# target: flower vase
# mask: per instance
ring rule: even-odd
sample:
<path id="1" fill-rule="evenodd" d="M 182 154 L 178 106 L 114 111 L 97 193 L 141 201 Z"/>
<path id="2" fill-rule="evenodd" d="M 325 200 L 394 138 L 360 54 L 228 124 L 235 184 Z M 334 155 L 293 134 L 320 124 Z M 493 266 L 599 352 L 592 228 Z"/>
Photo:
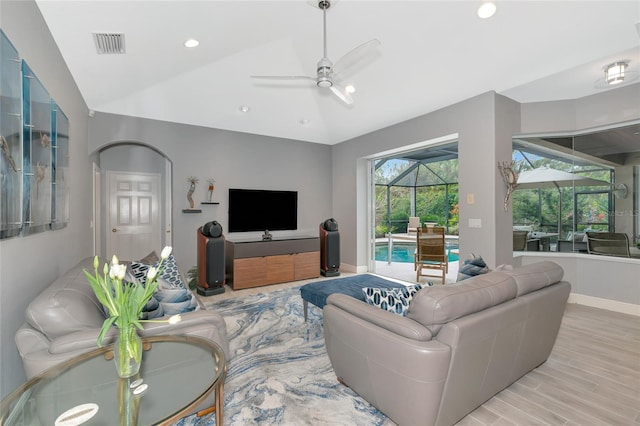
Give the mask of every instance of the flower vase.
<path id="1" fill-rule="evenodd" d="M 128 378 L 138 373 L 141 365 L 142 353 L 142 342 L 140 337 L 137 333 L 135 325 L 129 325 L 119 329 L 118 336 L 114 345 L 114 360 L 118 376 L 122 378 Z"/>

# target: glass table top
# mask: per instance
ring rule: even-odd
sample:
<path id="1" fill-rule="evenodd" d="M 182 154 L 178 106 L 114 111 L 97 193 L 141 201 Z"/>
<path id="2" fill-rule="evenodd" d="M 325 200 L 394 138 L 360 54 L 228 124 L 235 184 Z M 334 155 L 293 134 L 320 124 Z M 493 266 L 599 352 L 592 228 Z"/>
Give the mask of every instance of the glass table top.
<path id="1" fill-rule="evenodd" d="M 212 341 L 192 336 L 157 336 L 143 339 L 144 350 L 140 374 L 127 379 L 119 379 L 114 363 L 110 356 L 111 346 L 100 348 L 74 358 L 50 369 L 31 379 L 3 400 L 0 409 L 0 425 L 53 425 L 65 418 L 69 423 L 58 423 L 66 425 L 78 424 L 91 425 L 137 424 L 142 425 L 168 424 L 186 415 L 209 395 L 220 380 L 224 380 L 225 360 L 222 349 Z M 79 420 L 84 416 L 92 416 L 83 423 L 74 423 L 74 418 Z M 76 406 L 81 412 L 73 414 L 68 411 Z M 89 412 L 96 407 L 98 411 L 93 415 Z M 140 387 L 140 378 L 145 386 Z"/>

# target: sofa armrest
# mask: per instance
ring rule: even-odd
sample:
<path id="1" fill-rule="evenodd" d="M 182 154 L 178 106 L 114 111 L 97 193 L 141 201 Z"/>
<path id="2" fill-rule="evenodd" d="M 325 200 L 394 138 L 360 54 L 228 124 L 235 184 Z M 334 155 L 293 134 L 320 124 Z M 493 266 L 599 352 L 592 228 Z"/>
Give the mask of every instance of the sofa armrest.
<path id="1" fill-rule="evenodd" d="M 206 338 L 215 342 L 220 345 L 228 357 L 228 344 L 226 350 L 223 342 L 215 338 L 223 330 L 226 341 L 226 325 L 221 317 L 215 312 L 199 310 L 181 315 L 182 319 L 179 323 L 171 324 L 164 322 L 143 322 L 144 329 L 138 333 L 142 337 L 147 337 L 161 335 L 194 335 Z M 82 349 L 90 350 L 97 348 L 97 338 L 101 329 L 92 329 L 73 332 L 52 340 L 49 346 L 49 353 L 58 354 L 76 351 Z M 105 346 L 113 343 L 117 334 L 114 327 L 105 334 L 102 344 Z"/>
<path id="2" fill-rule="evenodd" d="M 227 362 L 230 358 L 230 353 L 225 320 L 220 314 L 214 311 L 206 310 L 198 310 L 181 314 L 182 320 L 176 324 L 149 322 L 144 323 L 144 330 L 139 334 L 143 337 L 161 335 L 186 335 L 202 337 L 218 344 L 222 349 L 225 355 Z"/>
<path id="3" fill-rule="evenodd" d="M 327 352 L 336 377 L 398 424 L 436 424 L 436 418 L 448 373 L 451 356 L 451 348 L 438 340 L 416 340 L 416 335 L 424 338 L 431 335 L 426 328 L 411 319 L 385 311 L 344 295 L 334 294 L 329 296 L 323 311 L 323 328 Z"/>
<path id="4" fill-rule="evenodd" d="M 419 341 L 428 341 L 432 339 L 432 335 L 430 331 L 419 323 L 408 318 L 381 309 L 344 294 L 334 293 L 327 298 L 327 305 L 333 305 L 355 316 L 403 337 Z"/>
<path id="5" fill-rule="evenodd" d="M 100 332 L 100 329 L 90 329 L 70 333 L 54 339 L 50 343 L 48 350 L 49 354 L 62 354 L 84 350 L 87 352 L 97 348 L 97 338 Z M 103 346 L 113 343 L 115 336 L 115 331 L 110 331 L 103 340 Z"/>

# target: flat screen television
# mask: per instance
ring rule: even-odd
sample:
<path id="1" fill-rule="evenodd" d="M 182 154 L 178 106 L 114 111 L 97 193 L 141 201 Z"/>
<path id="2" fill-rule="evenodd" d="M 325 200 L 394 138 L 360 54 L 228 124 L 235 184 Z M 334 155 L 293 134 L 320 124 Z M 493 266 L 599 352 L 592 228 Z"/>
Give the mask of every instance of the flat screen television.
<path id="1" fill-rule="evenodd" d="M 241 189 L 229 189 L 229 211 L 228 232 L 235 232 L 293 230 L 297 230 L 297 203 L 298 195 L 297 191 L 267 190 Z"/>

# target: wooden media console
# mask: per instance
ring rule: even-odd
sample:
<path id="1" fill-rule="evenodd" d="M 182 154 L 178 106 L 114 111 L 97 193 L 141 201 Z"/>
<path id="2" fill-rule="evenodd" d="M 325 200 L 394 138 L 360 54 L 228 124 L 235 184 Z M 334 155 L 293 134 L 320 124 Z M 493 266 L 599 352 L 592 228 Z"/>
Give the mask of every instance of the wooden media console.
<path id="1" fill-rule="evenodd" d="M 320 273 L 320 237 L 302 236 L 268 240 L 247 239 L 247 240 L 228 238 L 226 242 L 225 253 L 226 281 L 234 290 L 319 277 Z"/>

